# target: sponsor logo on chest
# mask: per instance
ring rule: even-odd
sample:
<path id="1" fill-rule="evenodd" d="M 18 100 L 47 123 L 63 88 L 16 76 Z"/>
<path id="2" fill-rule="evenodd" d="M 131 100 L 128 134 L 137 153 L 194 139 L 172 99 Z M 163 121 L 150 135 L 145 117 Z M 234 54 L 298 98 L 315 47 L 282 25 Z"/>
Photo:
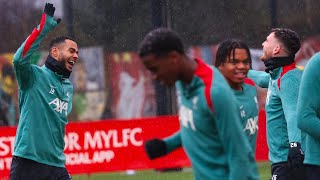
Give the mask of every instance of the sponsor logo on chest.
<path id="1" fill-rule="evenodd" d="M 182 125 L 186 128 L 190 128 L 195 131 L 196 131 L 196 129 L 193 118 L 193 111 L 187 107 L 182 105 L 181 106 L 179 109 L 179 118 Z"/>
<path id="2" fill-rule="evenodd" d="M 59 114 L 65 113 L 66 116 L 68 112 L 68 102 L 60 100 L 59 98 L 56 98 L 50 102 L 49 105 L 53 105 L 52 104 L 56 107 L 54 109 L 55 111 L 61 113 Z"/>
<path id="3" fill-rule="evenodd" d="M 62 100 L 57 97 L 56 98 L 52 100 L 49 104 L 51 106 L 53 105 L 54 106 L 54 110 L 59 113 L 61 113 L 59 114 L 65 113 L 66 116 L 68 112 L 68 102 Z M 56 91 L 57 87 L 50 85 L 50 89 L 49 94 L 50 94 L 54 95 Z M 66 94 L 66 95 L 69 99 L 70 97 L 70 95 L 68 91 Z"/>
<path id="4" fill-rule="evenodd" d="M 253 135 L 257 132 L 258 128 L 258 116 L 257 116 L 253 118 L 249 118 L 247 121 L 246 125 L 244 129 L 244 131 L 249 131 L 249 134 L 252 135 Z"/>

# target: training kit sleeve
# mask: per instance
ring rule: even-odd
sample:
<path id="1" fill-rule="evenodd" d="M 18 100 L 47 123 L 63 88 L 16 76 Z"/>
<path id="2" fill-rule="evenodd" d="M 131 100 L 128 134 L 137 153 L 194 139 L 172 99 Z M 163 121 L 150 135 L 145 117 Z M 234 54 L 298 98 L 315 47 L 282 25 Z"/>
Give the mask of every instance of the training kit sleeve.
<path id="1" fill-rule="evenodd" d="M 310 59 L 304 71 L 302 78 L 298 103 L 298 124 L 301 129 L 319 141 L 320 141 L 320 120 L 319 116 L 320 108 L 320 98 L 319 94 L 320 86 L 320 79 L 319 81 L 320 73 L 319 69 L 320 65 L 320 53 L 317 53 Z"/>
<path id="2" fill-rule="evenodd" d="M 247 76 L 254 81 L 256 85 L 262 88 L 268 88 L 270 78 L 270 74 L 263 71 L 249 70 L 248 74 Z"/>
<path id="3" fill-rule="evenodd" d="M 30 63 L 30 59 L 33 53 L 39 49 L 40 44 L 48 32 L 49 33 L 57 24 L 57 22 L 52 18 L 54 17 L 49 16 L 44 13 L 43 12 L 40 23 L 36 28 L 35 27 L 31 34 L 19 48 L 15 54 L 13 64 L 14 62 L 14 68 L 19 86 L 20 89 L 26 89 L 30 87 L 33 83 L 35 78 L 34 75 L 32 66 Z"/>
<path id="4" fill-rule="evenodd" d="M 298 122 L 298 126 L 302 131 L 306 133 L 305 137 L 303 140 L 303 144 L 305 147 L 305 156 L 304 163 L 314 165 L 320 166 L 320 120 L 319 116 L 320 108 L 320 98 L 319 94 L 320 86 L 320 79 L 319 81 L 320 73 L 319 69 L 320 65 L 320 53 L 315 53 L 309 61 L 305 68 L 303 73 L 301 82 L 297 108 Z"/>
<path id="5" fill-rule="evenodd" d="M 301 71 L 297 69 L 296 70 L 290 71 L 287 73 L 280 79 L 281 81 L 279 88 L 281 94 L 280 94 L 282 102 L 283 111 L 284 113 L 285 119 L 287 123 L 288 136 L 289 142 L 300 142 L 301 144 L 301 132 L 297 125 L 297 104 L 298 96 L 301 74 L 296 72 Z"/>
<path id="6" fill-rule="evenodd" d="M 169 153 L 177 149 L 178 148 L 182 147 L 181 139 L 181 135 L 180 131 L 177 131 L 177 132 L 170 136 L 164 139 L 164 140 L 166 144 L 167 149 L 167 153 Z"/>

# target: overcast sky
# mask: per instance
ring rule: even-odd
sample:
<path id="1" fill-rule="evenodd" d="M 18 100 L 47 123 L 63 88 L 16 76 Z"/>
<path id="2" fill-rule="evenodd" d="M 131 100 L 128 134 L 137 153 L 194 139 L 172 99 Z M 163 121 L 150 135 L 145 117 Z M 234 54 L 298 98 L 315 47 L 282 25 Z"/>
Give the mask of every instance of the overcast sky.
<path id="1" fill-rule="evenodd" d="M 45 3 L 52 3 L 56 8 L 55 13 L 55 17 L 57 17 L 61 18 L 63 15 L 63 4 L 62 0 L 35 0 L 37 1 L 32 0 L 28 0 L 26 1 L 32 2 L 34 3 L 36 8 L 43 9 L 45 5 Z"/>

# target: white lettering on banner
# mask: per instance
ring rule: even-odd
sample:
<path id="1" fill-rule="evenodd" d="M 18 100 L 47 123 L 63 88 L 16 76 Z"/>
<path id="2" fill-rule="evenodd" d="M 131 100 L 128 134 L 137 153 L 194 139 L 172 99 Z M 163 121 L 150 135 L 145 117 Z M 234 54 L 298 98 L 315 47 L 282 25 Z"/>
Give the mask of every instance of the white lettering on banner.
<path id="1" fill-rule="evenodd" d="M 112 136 L 113 146 L 115 148 L 125 147 L 125 143 L 126 145 L 127 143 L 123 141 L 122 144 L 120 141 L 119 143 L 118 136 L 119 138 L 117 131 L 113 131 L 115 134 Z M 124 141 L 124 137 L 123 135 L 123 139 Z"/>
<path id="2" fill-rule="evenodd" d="M 69 132 L 69 134 L 68 132 L 64 138 L 65 143 L 65 147 L 64 150 L 66 150 L 66 149 L 70 151 L 75 150 L 81 150 L 81 146 L 78 144 L 79 136 L 77 133 L 73 132 Z"/>
<path id="3" fill-rule="evenodd" d="M 11 159 L 11 157 L 7 157 L 7 158 L 0 159 L 0 170 L 5 170 L 5 169 L 9 170 L 11 166 L 12 157 Z"/>
<path id="4" fill-rule="evenodd" d="M 122 129 L 121 134 L 122 135 L 118 135 L 118 131 L 116 130 L 102 131 L 96 131 L 92 133 L 88 131 L 87 130 L 84 134 L 84 143 L 83 148 L 86 150 L 90 148 L 93 149 L 100 149 L 114 147 L 112 148 L 117 148 L 126 147 L 130 144 L 134 145 L 135 146 L 142 146 L 143 142 L 142 140 L 138 140 L 137 141 L 136 136 L 139 132 L 141 134 L 143 129 L 139 128 L 135 128 L 131 129 L 130 128 L 129 128 Z"/>
<path id="5" fill-rule="evenodd" d="M 110 140 L 112 136 L 113 133 L 109 133 L 109 131 L 106 135 L 105 131 L 101 131 L 101 135 L 105 142 L 105 145 L 103 145 L 107 148 L 110 148 Z"/>
<path id="6" fill-rule="evenodd" d="M 99 163 L 110 162 L 114 157 L 114 152 L 110 150 L 106 150 L 108 151 L 95 151 L 91 157 L 89 154 L 89 152 L 71 153 L 66 154 L 66 165 L 71 165 L 90 164 Z"/>
<path id="7" fill-rule="evenodd" d="M 140 128 L 135 128 L 131 130 L 130 137 L 130 142 L 135 146 L 141 146 L 143 145 L 143 141 L 139 140 L 141 141 L 137 141 L 135 137 L 136 134 L 139 133 L 141 134 L 142 133 L 142 129 Z"/>
<path id="8" fill-rule="evenodd" d="M 1 156 L 5 156 L 11 154 L 12 154 L 12 153 L 14 146 L 15 137 L 14 136 L 10 136 L 8 137 L 0 137 L 0 158 Z"/>
<path id="9" fill-rule="evenodd" d="M 102 149 L 103 145 L 102 147 L 102 141 L 101 136 L 103 135 L 99 135 L 106 132 L 102 131 L 95 131 L 93 136 L 92 138 L 91 132 L 85 132 L 84 135 L 84 148 L 85 150 L 89 149 L 89 147 L 93 149 L 95 149 L 97 147 L 98 149 Z M 107 139 L 105 139 L 105 147 L 108 148 L 110 147 L 109 142 L 109 138 Z"/>

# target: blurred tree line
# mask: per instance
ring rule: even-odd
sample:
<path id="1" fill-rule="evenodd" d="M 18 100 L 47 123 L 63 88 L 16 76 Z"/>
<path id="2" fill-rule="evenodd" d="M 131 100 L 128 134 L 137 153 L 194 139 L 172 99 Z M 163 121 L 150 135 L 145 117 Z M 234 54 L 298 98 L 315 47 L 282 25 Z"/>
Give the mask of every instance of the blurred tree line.
<path id="1" fill-rule="evenodd" d="M 302 38 L 311 36 L 320 32 L 320 25 L 319 21 L 320 13 L 320 0 L 258 0 L 200 0 L 196 1 L 186 0 L 165 0 L 166 4 L 168 21 L 169 26 L 177 31 L 182 37 L 187 45 L 195 45 L 216 44 L 225 38 L 239 38 L 247 42 L 250 47 L 260 48 L 271 27 L 271 2 L 274 1 L 277 7 L 276 14 L 278 27 L 287 27 L 297 31 Z M 130 0 L 110 0 L 106 1 L 96 0 L 63 0 L 64 2 L 71 2 L 72 7 L 64 7 L 64 12 L 73 15 L 73 32 L 80 46 L 89 46 L 102 45 L 107 51 L 111 52 L 130 51 L 135 50 L 138 44 L 146 33 L 153 28 L 152 19 L 151 0 L 142 0 L 138 1 Z M 9 52 L 14 52 L 38 23 L 42 9 L 36 9 L 32 0 L 0 0 L 0 32 L 1 36 L 0 47 L 0 53 Z M 61 23 L 56 30 L 51 33 L 50 36 L 68 34 L 68 22 L 64 16 Z M 46 48 L 49 37 L 41 48 Z"/>

